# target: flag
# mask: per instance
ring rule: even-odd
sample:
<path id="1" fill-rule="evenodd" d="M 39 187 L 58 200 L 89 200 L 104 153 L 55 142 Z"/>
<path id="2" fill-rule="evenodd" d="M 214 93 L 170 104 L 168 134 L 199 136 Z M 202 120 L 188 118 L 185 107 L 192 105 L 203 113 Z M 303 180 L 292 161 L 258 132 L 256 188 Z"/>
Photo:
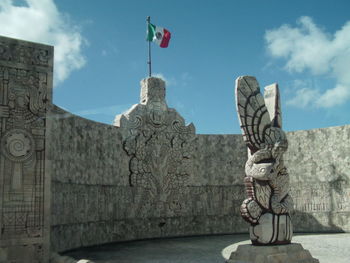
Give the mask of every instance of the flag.
<path id="1" fill-rule="evenodd" d="M 153 25 L 154 24 L 149 23 L 148 25 L 147 38 L 148 41 L 152 41 L 159 45 L 161 48 L 165 48 L 168 47 L 169 41 L 171 37 L 171 34 L 167 29 Z"/>

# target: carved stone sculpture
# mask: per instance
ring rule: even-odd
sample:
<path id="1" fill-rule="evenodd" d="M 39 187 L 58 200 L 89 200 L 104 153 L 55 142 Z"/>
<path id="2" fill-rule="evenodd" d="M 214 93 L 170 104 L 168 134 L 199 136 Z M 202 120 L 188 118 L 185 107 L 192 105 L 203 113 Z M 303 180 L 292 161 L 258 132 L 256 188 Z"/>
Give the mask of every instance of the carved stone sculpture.
<path id="1" fill-rule="evenodd" d="M 281 112 L 279 91 L 276 83 L 265 88 L 264 99 L 261 94 L 257 80 L 253 77 L 249 76 L 243 76 L 236 79 L 236 89 L 235 91 L 237 111 L 244 140 L 248 148 L 248 159 L 245 166 L 245 170 L 246 176 L 244 180 L 248 197 L 241 206 L 241 215 L 246 221 L 250 223 L 250 236 L 251 240 L 254 245 L 287 244 L 291 242 L 292 234 L 293 233 L 291 219 L 289 214 L 293 207 L 293 201 L 289 194 L 289 176 L 283 162 L 283 153 L 287 150 L 288 144 L 286 136 L 282 128 Z"/>
<path id="2" fill-rule="evenodd" d="M 46 140 L 47 126 L 46 114 L 51 104 L 52 77 L 53 63 L 53 47 L 8 38 L 0 37 L 0 231 L 0 263 L 8 262 L 15 263 L 48 263 L 49 257 L 50 225 L 49 221 L 50 213 L 50 176 L 48 169 Z"/>
<path id="3" fill-rule="evenodd" d="M 140 194 L 143 198 L 140 201 L 140 211 L 142 206 L 150 212 L 158 213 L 165 215 L 166 213 L 177 214 L 183 210 L 183 200 L 186 196 L 187 183 L 192 170 L 193 140 L 195 137 L 195 128 L 193 124 L 185 125 L 184 119 L 173 109 L 168 107 L 165 100 L 165 82 L 159 78 L 152 77 L 141 80 L 141 89 L 140 104 L 135 105 L 125 113 L 117 116 L 114 124 L 121 128 L 123 139 L 124 149 L 130 158 L 129 165 L 130 174 L 129 179 L 130 186 L 141 189 Z"/>

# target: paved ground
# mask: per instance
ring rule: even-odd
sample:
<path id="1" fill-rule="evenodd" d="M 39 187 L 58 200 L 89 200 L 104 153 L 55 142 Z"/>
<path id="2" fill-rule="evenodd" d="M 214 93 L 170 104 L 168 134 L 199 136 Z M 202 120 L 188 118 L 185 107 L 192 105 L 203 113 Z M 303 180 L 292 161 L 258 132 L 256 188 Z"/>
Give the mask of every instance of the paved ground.
<path id="1" fill-rule="evenodd" d="M 234 248 L 234 243 L 245 241 L 250 238 L 246 235 L 225 235 L 161 239 L 117 243 L 87 248 L 70 252 L 66 254 L 76 259 L 87 259 L 91 260 L 95 263 L 224 263 Z M 320 263 L 350 263 L 350 233 L 344 234 L 324 234 L 300 235 L 296 234 L 293 238 L 293 242 L 302 244 L 304 248 L 309 250 L 314 258 L 320 259 Z"/>

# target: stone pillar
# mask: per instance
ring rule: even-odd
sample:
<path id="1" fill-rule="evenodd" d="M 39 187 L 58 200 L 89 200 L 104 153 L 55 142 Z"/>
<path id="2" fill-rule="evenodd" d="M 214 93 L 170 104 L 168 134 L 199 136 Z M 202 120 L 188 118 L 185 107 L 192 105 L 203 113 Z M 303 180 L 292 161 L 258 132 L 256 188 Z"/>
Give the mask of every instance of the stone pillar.
<path id="1" fill-rule="evenodd" d="M 2 37 L 0 39 L 0 183 L 0 263 L 46 263 L 49 259 L 50 227 L 50 175 L 48 171 L 46 134 L 48 125 L 46 115 L 52 99 L 53 47 L 49 46 Z"/>

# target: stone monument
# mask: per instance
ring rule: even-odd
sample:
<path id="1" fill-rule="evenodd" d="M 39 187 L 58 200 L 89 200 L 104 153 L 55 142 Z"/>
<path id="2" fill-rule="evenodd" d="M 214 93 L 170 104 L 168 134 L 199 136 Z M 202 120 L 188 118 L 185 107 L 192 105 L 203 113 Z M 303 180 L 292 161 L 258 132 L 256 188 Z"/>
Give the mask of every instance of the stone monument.
<path id="1" fill-rule="evenodd" d="M 264 98 L 261 94 L 256 77 L 244 76 L 236 79 L 236 107 L 244 140 L 248 148 L 248 159 L 245 166 L 245 176 L 244 181 L 248 198 L 243 201 L 240 211 L 243 218 L 250 224 L 249 231 L 252 245 L 241 245 L 232 253 L 228 262 L 233 263 L 243 262 L 248 263 L 259 262 L 263 263 L 282 262 L 291 262 L 295 263 L 302 262 L 319 262 L 311 257 L 309 252 L 303 249 L 300 244 L 291 244 L 293 231 L 290 213 L 293 207 L 293 201 L 289 194 L 289 176 L 283 161 L 283 153 L 287 150 L 288 142 L 282 127 L 280 97 L 277 84 L 273 84 L 265 88 Z M 260 248 L 256 246 L 269 246 Z"/>
<path id="2" fill-rule="evenodd" d="M 176 110 L 168 107 L 165 98 L 166 91 L 165 87 L 165 83 L 162 79 L 153 77 L 142 79 L 141 86 L 140 103 L 133 106 L 125 113 L 116 116 L 114 125 L 120 128 L 123 139 L 123 147 L 129 158 L 129 183 L 131 187 L 135 187 L 142 198 L 139 211 L 152 209 L 156 214 L 164 216 L 169 215 L 178 215 L 184 212 L 183 204 L 188 195 L 188 189 L 187 185 L 193 170 L 193 156 L 194 152 L 193 141 L 195 137 L 195 127 L 193 124 L 185 125 L 184 119 L 178 114 Z"/>
<path id="3" fill-rule="evenodd" d="M 0 37 L 0 231 L 0 263 L 46 263 L 49 259 L 50 227 L 50 186 L 51 182 L 47 158 L 47 134 L 49 126 L 46 116 L 51 104 L 52 96 L 53 47 L 4 37 Z"/>

